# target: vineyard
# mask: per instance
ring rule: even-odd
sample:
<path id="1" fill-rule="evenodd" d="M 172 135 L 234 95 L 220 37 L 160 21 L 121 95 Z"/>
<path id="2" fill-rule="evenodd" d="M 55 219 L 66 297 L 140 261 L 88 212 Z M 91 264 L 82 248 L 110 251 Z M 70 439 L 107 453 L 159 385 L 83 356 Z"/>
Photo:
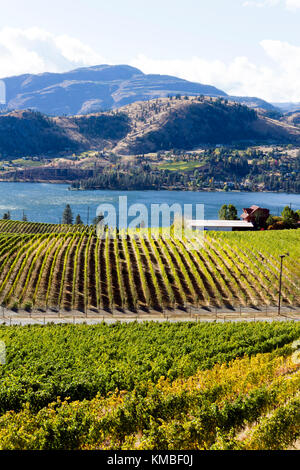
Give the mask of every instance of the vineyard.
<path id="1" fill-rule="evenodd" d="M 0 327 L 0 339 L 6 344 L 6 363 L 0 367 L 0 450 L 101 449 L 138 450 L 208 450 L 223 449 L 244 450 L 287 449 L 299 445 L 300 433 L 300 324 L 291 322 L 224 324 L 166 323 L 160 324 L 148 322 L 141 324 L 124 324 L 88 326 L 56 325 L 20 327 Z"/>
<path id="2" fill-rule="evenodd" d="M 203 245 L 178 239 L 165 237 L 163 233 L 156 237 L 151 237 L 147 231 L 137 231 L 112 237 L 109 231 L 103 233 L 101 237 L 97 236 L 95 227 L 58 225 L 1 221 L 0 226 L 0 303 L 10 308 L 43 311 L 54 309 L 67 312 L 140 311 L 144 312 L 183 308 L 191 305 L 203 308 L 218 307 L 253 306 L 276 305 L 278 297 L 278 281 L 280 269 L 280 255 L 288 251 L 290 256 L 285 259 L 283 274 L 283 301 L 292 306 L 300 306 L 300 231 L 295 230 L 272 232 L 210 232 L 205 235 Z"/>
<path id="3" fill-rule="evenodd" d="M 0 220 L 0 233 L 21 234 L 30 234 L 57 233 L 80 232 L 84 232 L 95 231 L 95 228 L 92 226 L 78 225 L 51 224 L 45 223 L 41 223 L 23 222 L 11 220 Z"/>

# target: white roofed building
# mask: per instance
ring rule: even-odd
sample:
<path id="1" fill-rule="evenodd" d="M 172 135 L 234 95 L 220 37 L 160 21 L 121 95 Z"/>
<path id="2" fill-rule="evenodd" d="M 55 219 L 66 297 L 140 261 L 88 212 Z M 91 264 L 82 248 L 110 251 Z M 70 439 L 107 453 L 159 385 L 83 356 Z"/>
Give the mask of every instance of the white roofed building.
<path id="1" fill-rule="evenodd" d="M 187 222 L 188 227 L 192 229 L 216 231 L 235 231 L 252 230 L 255 226 L 250 222 L 235 220 L 191 220 Z"/>

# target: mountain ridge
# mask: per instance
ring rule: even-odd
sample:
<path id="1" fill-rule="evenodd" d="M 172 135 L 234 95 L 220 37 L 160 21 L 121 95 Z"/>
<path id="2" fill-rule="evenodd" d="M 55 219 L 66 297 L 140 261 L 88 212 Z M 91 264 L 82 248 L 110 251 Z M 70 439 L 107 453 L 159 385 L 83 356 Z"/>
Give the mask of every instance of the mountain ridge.
<path id="1" fill-rule="evenodd" d="M 22 110 L 0 115 L 0 159 L 28 156 L 59 156 L 89 150 L 106 151 L 124 155 L 149 153 L 173 149 L 189 150 L 204 145 L 229 144 L 245 141 L 258 142 L 300 144 L 300 128 L 288 123 L 271 119 L 243 105 L 230 101 L 226 98 L 190 97 L 180 98 L 162 98 L 145 102 L 136 102 L 116 110 L 86 115 L 64 116 L 51 117 L 32 110 Z"/>
<path id="2" fill-rule="evenodd" d="M 30 74 L 3 78 L 6 88 L 7 103 L 5 111 L 27 109 L 32 109 L 52 116 L 63 115 L 87 114 L 119 108 L 137 101 L 147 101 L 152 99 L 166 97 L 170 95 L 174 96 L 179 94 L 193 96 L 203 95 L 214 97 L 229 97 L 226 92 L 213 86 L 189 81 L 168 75 L 146 74 L 134 67 L 127 65 L 106 65 L 79 68 L 63 73 L 45 73 L 36 75 Z M 276 107 L 259 98 L 253 97 L 231 97 L 231 99 L 255 108 L 262 108 L 268 111 L 279 111 Z"/>

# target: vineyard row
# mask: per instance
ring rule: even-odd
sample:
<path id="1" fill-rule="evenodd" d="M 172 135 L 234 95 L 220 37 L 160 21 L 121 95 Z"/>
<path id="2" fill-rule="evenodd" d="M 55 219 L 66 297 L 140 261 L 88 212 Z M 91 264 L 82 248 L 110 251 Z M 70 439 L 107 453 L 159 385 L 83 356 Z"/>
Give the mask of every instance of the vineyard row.
<path id="1" fill-rule="evenodd" d="M 273 305 L 277 302 L 279 263 L 277 257 L 272 257 L 265 246 L 248 246 L 246 237 L 240 242 L 238 237 L 227 239 L 221 236 L 207 236 L 202 248 L 189 249 L 183 240 L 145 237 L 138 233 L 125 237 L 111 238 L 108 231 L 105 237 L 97 238 L 92 230 L 79 232 L 22 234 L 0 233 L 0 304 L 16 308 L 53 309 L 81 312 L 118 309 L 135 311 L 154 309 L 160 311 L 166 308 L 173 309 L 191 305 L 202 307 L 223 307 Z M 292 263 L 285 266 L 283 280 L 283 301 L 293 305 L 300 304 L 300 267 Z"/>

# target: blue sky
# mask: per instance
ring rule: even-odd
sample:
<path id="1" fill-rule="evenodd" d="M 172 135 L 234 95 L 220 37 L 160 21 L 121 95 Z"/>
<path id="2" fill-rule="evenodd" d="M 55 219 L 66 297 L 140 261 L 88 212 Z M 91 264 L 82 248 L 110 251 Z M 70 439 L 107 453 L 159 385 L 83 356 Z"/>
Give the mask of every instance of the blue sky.
<path id="1" fill-rule="evenodd" d="M 0 77 L 24 73 L 38 73 L 46 71 L 63 71 L 79 66 L 107 63 L 124 63 L 137 66 L 147 73 L 168 73 L 184 78 L 217 86 L 232 94 L 256 96 L 274 101 L 300 101 L 299 77 L 300 71 L 300 0 L 187 0 L 183 1 L 157 0 L 146 1 L 140 0 L 53 0 L 48 3 L 37 0 L 0 0 Z"/>

